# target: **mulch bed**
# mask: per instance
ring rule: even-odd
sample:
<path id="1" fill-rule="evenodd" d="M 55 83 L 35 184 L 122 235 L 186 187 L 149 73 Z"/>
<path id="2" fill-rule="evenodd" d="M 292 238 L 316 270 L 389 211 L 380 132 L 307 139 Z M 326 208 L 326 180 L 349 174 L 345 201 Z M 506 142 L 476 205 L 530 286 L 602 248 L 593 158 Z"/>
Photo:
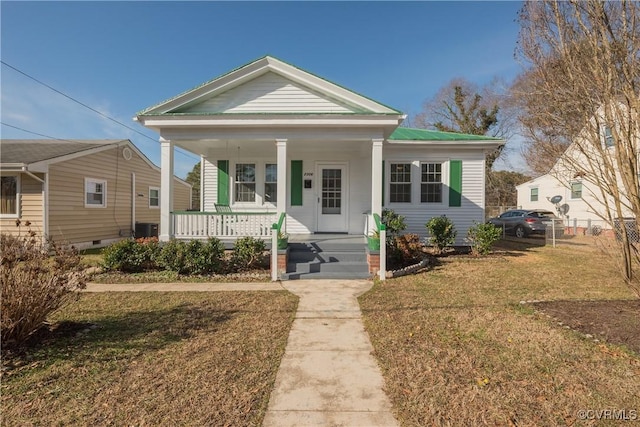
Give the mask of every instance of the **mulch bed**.
<path id="1" fill-rule="evenodd" d="M 552 301 L 531 303 L 535 308 L 547 314 L 573 329 L 611 344 L 623 345 L 640 355 L 640 300 L 602 300 L 600 301 Z"/>

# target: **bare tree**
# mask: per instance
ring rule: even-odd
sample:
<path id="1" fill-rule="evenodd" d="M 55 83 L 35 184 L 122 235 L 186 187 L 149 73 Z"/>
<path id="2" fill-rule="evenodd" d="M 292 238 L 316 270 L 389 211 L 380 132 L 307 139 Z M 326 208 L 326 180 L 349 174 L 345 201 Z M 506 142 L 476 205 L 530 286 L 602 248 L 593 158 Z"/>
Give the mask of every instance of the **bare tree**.
<path id="1" fill-rule="evenodd" d="M 619 217 L 635 217 L 635 227 L 620 227 L 619 250 L 617 254 L 625 280 L 640 295 L 640 245 L 633 231 L 637 230 L 640 213 L 638 154 L 640 134 L 638 124 L 640 105 L 640 3 L 631 1 L 604 2 L 595 0 L 579 1 L 560 1 L 545 0 L 525 3 L 520 13 L 521 30 L 516 54 L 524 63 L 526 69 L 514 87 L 514 97 L 521 109 L 520 122 L 529 141 L 529 152 L 532 158 L 538 153 L 552 154 L 566 149 L 550 172 L 567 185 L 577 179 L 589 185 L 604 209 L 591 208 L 613 226 Z"/>

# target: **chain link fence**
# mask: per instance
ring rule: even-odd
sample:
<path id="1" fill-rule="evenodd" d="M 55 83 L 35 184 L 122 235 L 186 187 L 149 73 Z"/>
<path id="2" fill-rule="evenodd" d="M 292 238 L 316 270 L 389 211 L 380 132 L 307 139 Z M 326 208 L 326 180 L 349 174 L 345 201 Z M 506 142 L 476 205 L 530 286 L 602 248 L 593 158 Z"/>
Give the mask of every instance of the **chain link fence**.
<path id="1" fill-rule="evenodd" d="M 609 238 L 614 238 L 618 241 L 622 239 L 624 227 L 632 243 L 640 243 L 640 234 L 637 222 L 634 218 L 623 218 L 614 220 L 613 225 L 607 221 L 600 220 L 571 218 L 566 220 L 559 219 L 548 221 L 545 235 L 546 245 L 555 245 L 556 243 L 572 239 L 577 236 L 587 236 Z"/>

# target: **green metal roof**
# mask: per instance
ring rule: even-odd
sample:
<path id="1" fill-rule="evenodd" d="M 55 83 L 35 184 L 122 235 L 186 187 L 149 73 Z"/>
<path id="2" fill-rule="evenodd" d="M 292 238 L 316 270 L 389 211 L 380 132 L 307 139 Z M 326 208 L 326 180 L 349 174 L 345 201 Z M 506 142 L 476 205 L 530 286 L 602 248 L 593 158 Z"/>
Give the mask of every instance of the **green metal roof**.
<path id="1" fill-rule="evenodd" d="M 357 95 L 381 105 L 392 110 L 398 114 L 402 114 L 402 112 L 398 110 L 343 86 L 297 66 L 289 63 L 271 55 L 265 55 L 261 57 L 231 70 L 198 85 L 192 88 L 138 112 L 136 115 L 149 115 L 148 112 L 160 106 L 183 96 L 200 88 L 250 65 L 267 58 L 272 58 L 294 68 L 295 68 L 322 80 L 353 93 Z M 157 114 L 161 116 L 165 114 Z"/>
<path id="2" fill-rule="evenodd" d="M 502 139 L 481 135 L 474 135 L 458 133 L 437 131 L 433 130 L 399 127 L 390 135 L 389 140 L 426 141 L 499 141 Z"/>

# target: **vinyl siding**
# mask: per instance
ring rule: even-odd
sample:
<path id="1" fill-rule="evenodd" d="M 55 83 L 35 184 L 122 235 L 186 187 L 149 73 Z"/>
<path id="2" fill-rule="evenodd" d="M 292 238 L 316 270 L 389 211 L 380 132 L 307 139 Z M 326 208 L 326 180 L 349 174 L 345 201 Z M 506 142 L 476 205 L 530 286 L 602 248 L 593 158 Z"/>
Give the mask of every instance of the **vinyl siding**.
<path id="1" fill-rule="evenodd" d="M 201 103 L 179 111 L 187 113 L 252 113 L 261 112 L 330 113 L 346 113 L 360 111 L 355 108 L 339 102 L 295 83 L 273 72 L 269 72 L 249 82 L 207 100 Z"/>
<path id="2" fill-rule="evenodd" d="M 407 232 L 426 237 L 427 233 L 424 225 L 431 217 L 445 215 L 452 219 L 458 231 L 456 245 L 463 245 L 468 230 L 475 222 L 484 222 L 484 185 L 484 154 L 482 150 L 457 149 L 439 150 L 426 147 L 384 147 L 385 168 L 395 161 L 414 162 L 417 169 L 420 162 L 443 162 L 443 203 L 437 204 L 419 203 L 419 170 L 415 173 L 413 183 L 413 204 L 388 203 L 388 171 L 385 172 L 385 206 L 406 217 Z M 365 212 L 370 212 L 371 172 L 370 150 L 368 145 L 354 145 L 344 144 L 341 150 L 320 149 L 322 142 L 297 145 L 295 141 L 290 141 L 287 148 L 288 168 L 291 160 L 303 160 L 303 179 L 309 179 L 308 173 L 313 174 L 313 189 L 303 189 L 303 206 L 290 206 L 290 169 L 287 178 L 287 232 L 293 234 L 314 233 L 317 226 L 317 201 L 319 185 L 317 173 L 317 163 L 347 162 L 349 175 L 348 202 L 348 233 L 353 234 L 362 234 L 365 228 L 366 218 Z M 211 150 L 205 165 L 206 210 L 214 210 L 213 204 L 216 199 L 216 175 L 215 166 L 218 159 L 230 161 L 230 176 L 232 183 L 235 163 L 255 162 L 259 164 L 275 161 L 276 152 L 275 148 L 256 151 L 251 160 L 246 157 L 239 158 L 232 156 L 225 150 Z M 448 160 L 462 160 L 462 198 L 460 207 L 448 207 Z M 233 209 L 239 211 L 275 211 L 274 205 L 236 205 L 232 204 Z"/>
<path id="3" fill-rule="evenodd" d="M 204 211 L 212 212 L 215 211 L 215 205 L 217 198 L 217 164 L 215 160 L 210 161 L 209 159 L 203 158 L 204 166 L 202 186 L 203 204 Z M 227 159 L 219 159 L 223 161 Z"/>
<path id="4" fill-rule="evenodd" d="M 149 186 L 160 187 L 160 171 L 153 168 L 134 152 L 131 160 L 125 160 L 121 154 L 122 146 L 56 164 L 50 166 L 49 198 L 50 226 L 50 233 L 54 239 L 74 243 L 84 243 L 99 240 L 115 239 L 129 235 L 132 226 L 131 209 L 131 172 L 135 173 L 135 185 L 136 221 L 158 223 L 160 218 L 160 208 L 148 208 Z M 106 181 L 107 193 L 106 208 L 85 207 L 85 199 L 84 187 L 85 177 Z M 174 208 L 185 209 L 189 208 L 189 196 L 190 188 L 176 180 L 174 187 Z"/>
<path id="5" fill-rule="evenodd" d="M 16 218 L 4 218 L 0 219 L 0 228 L 2 233 L 17 235 L 19 234 L 24 235 L 28 228 L 23 224 L 27 221 L 31 222 L 30 229 L 40 235 L 44 232 L 43 217 L 43 202 L 42 198 L 43 184 L 26 174 L 20 174 L 20 195 L 19 199 L 20 207 L 20 218 L 22 225 L 19 229 L 16 225 Z M 34 174 L 42 179 L 44 179 L 44 174 Z"/>
<path id="6" fill-rule="evenodd" d="M 354 144 L 348 149 L 335 150 L 328 153 L 326 149 L 319 148 L 324 144 L 320 141 L 297 145 L 295 141 L 290 141 L 287 147 L 287 165 L 288 169 L 287 180 L 287 212 L 286 229 L 288 233 L 297 234 L 315 233 L 317 224 L 317 201 L 319 185 L 316 168 L 318 163 L 347 163 L 348 171 L 348 221 L 347 226 L 349 234 L 363 234 L 366 219 L 363 212 L 370 210 L 371 169 L 370 154 L 358 144 Z M 230 181 L 233 188 L 235 164 L 255 162 L 258 166 L 258 174 L 263 173 L 264 163 L 276 163 L 276 149 L 274 145 L 261 150 L 254 150 L 252 158 L 232 156 L 225 150 L 210 150 L 205 169 L 205 210 L 214 212 L 217 193 L 216 168 L 217 160 L 229 160 Z M 302 206 L 291 206 L 291 172 L 290 168 L 291 160 L 302 160 L 303 179 L 312 179 L 312 189 L 302 189 Z M 272 204 L 233 204 L 233 194 L 231 192 L 232 208 L 237 211 L 263 211 L 276 212 L 276 207 Z"/>
<path id="7" fill-rule="evenodd" d="M 385 147 L 384 155 L 386 168 L 396 161 L 403 162 L 415 162 L 416 166 L 421 162 L 443 162 L 443 203 L 420 203 L 420 196 L 419 189 L 420 185 L 419 170 L 413 175 L 412 187 L 412 203 L 389 203 L 389 172 L 385 171 L 385 208 L 393 209 L 397 213 L 406 217 L 407 228 L 405 232 L 418 234 L 422 237 L 429 236 L 425 227 L 426 222 L 433 217 L 445 215 L 452 220 L 457 231 L 456 245 L 466 245 L 465 239 L 469 228 L 476 222 L 484 222 L 484 189 L 485 185 L 484 168 L 484 153 L 480 150 L 467 150 L 453 148 L 449 150 L 439 150 L 426 147 L 419 148 L 401 147 Z M 461 207 L 448 207 L 449 160 L 462 160 L 462 194 Z"/>

